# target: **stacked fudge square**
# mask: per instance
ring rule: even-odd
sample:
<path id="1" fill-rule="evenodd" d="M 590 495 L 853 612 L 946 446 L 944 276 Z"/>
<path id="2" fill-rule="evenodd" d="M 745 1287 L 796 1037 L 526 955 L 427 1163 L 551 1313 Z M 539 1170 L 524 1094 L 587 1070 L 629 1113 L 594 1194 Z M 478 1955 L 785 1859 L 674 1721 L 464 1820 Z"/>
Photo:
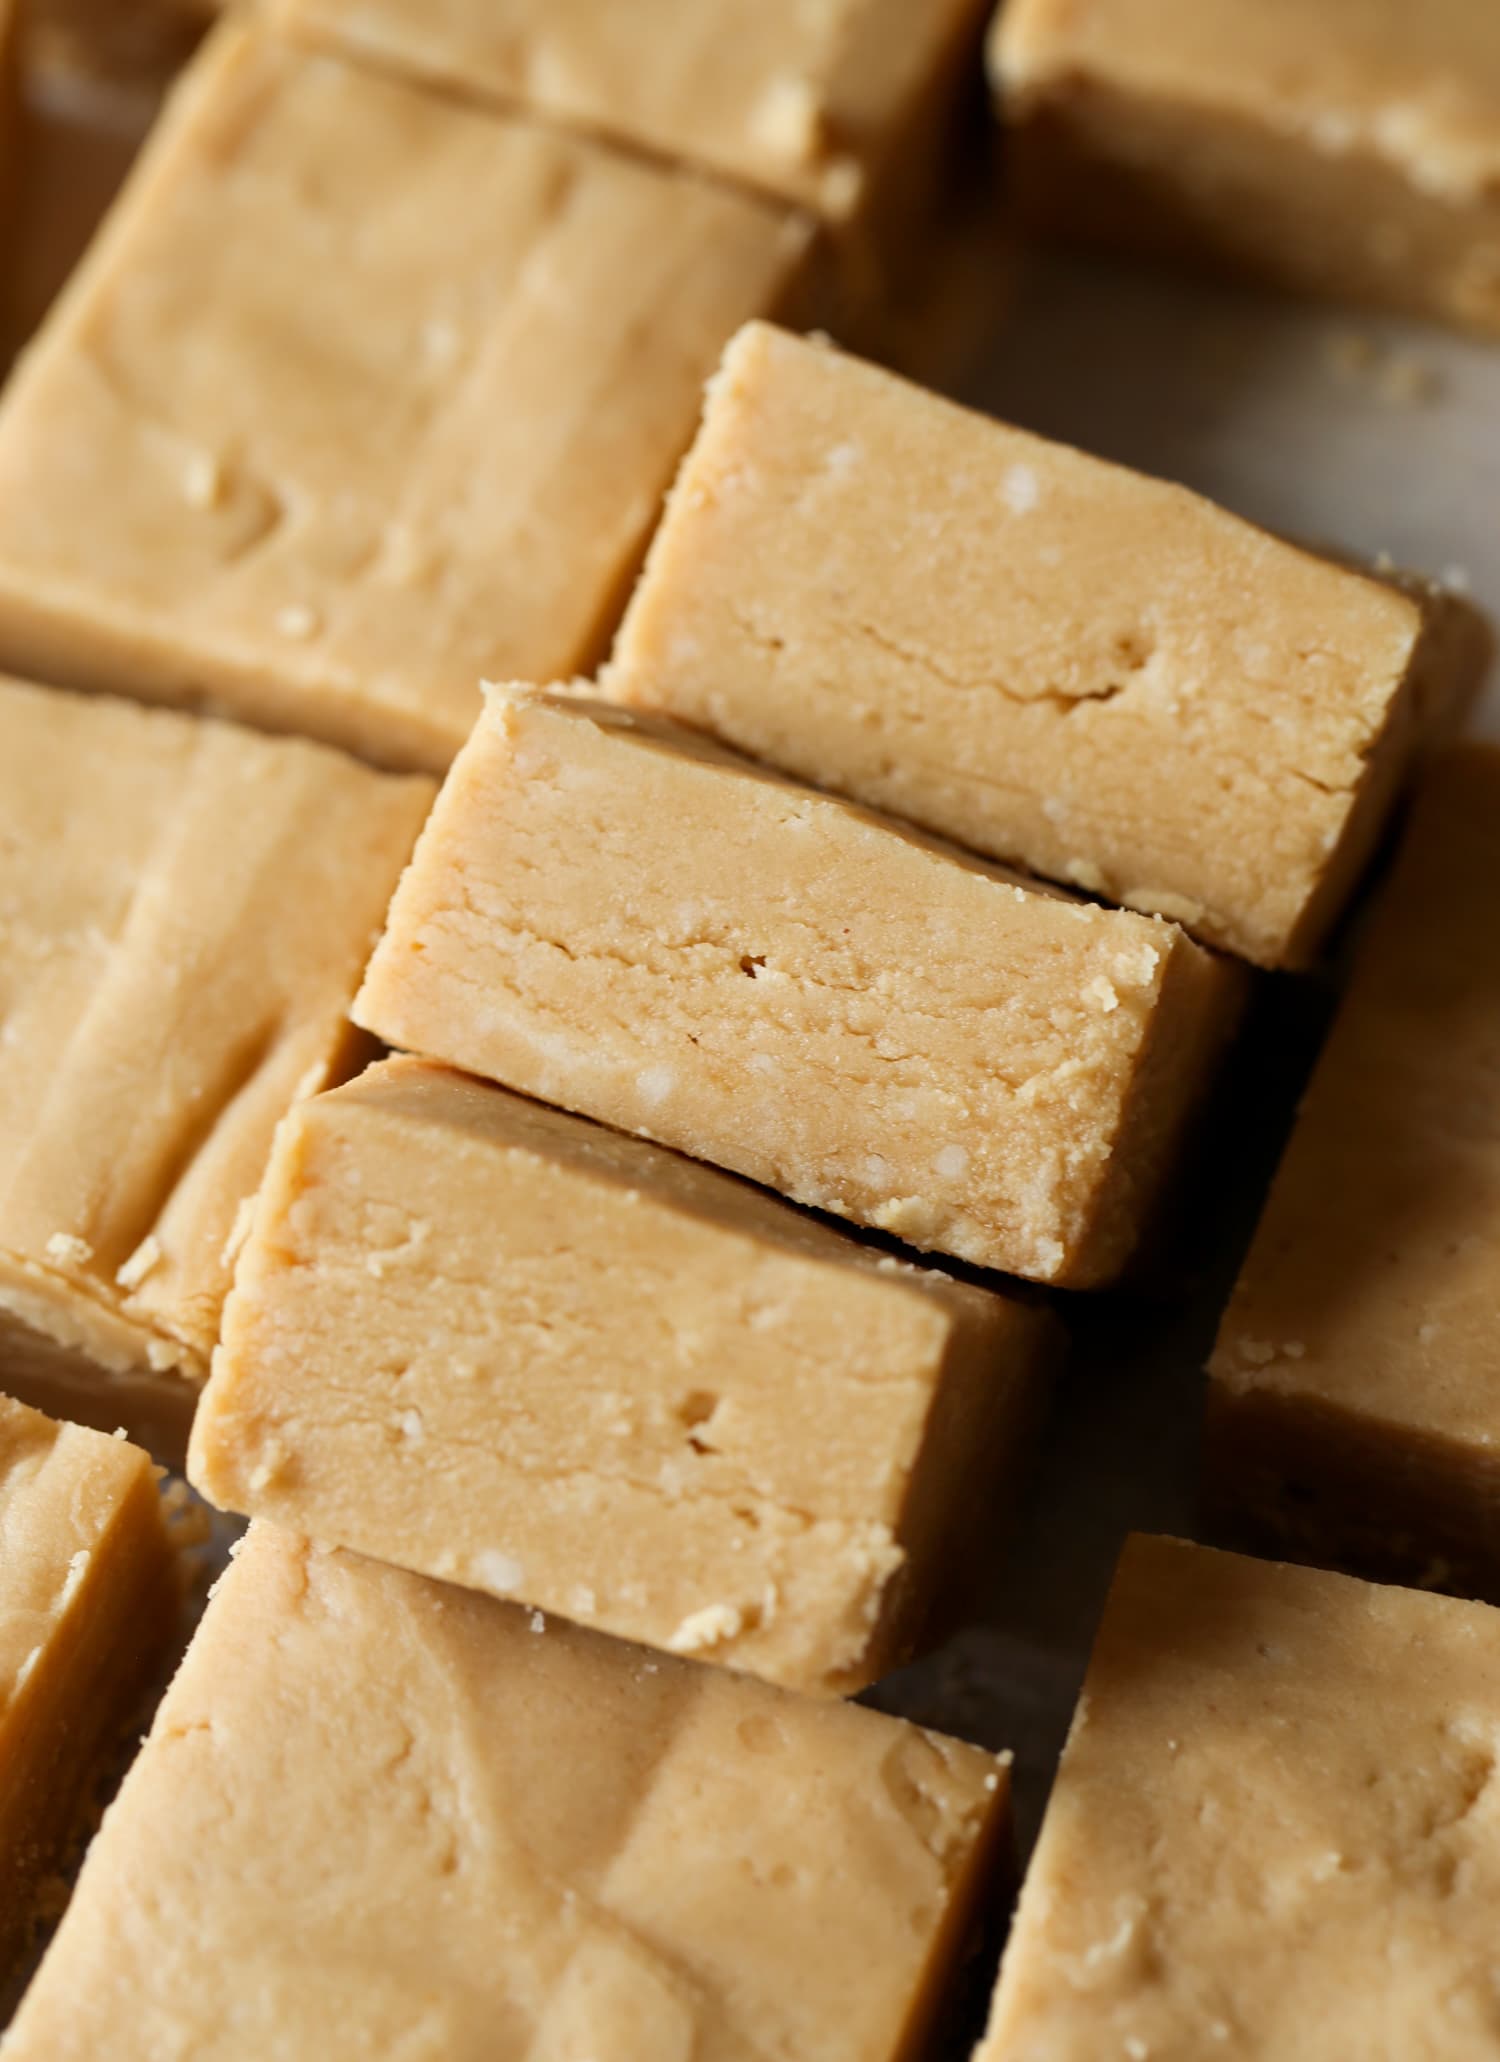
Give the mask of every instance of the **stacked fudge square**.
<path id="1" fill-rule="evenodd" d="M 1483 1372 L 1493 1260 L 1494 966 L 1470 953 L 1495 855 L 1500 756 L 1441 746 L 1477 670 L 1474 624 L 1441 593 L 1334 564 L 1171 488 L 987 421 L 775 322 L 825 287 L 850 308 L 929 209 L 977 9 L 643 4 L 285 0 L 214 30 L 0 408 L 0 662 L 54 685 L 0 682 L 1 1381 L 59 1413 L 138 1434 L 221 1507 L 251 1518 L 0 2053 L 11 2058 L 404 2054 L 587 2062 L 763 2056 L 891 2062 L 920 2052 L 1006 1849 L 1008 1760 L 846 1701 L 918 1646 L 965 1556 L 994 1549 L 1024 1474 L 1058 1334 L 1045 1292 L 1109 1288 L 1141 1258 L 1255 969 L 1315 962 L 1419 768 L 1425 792 L 1214 1357 L 1209 1473 L 1222 1521 L 1306 1555 L 1493 1585 L 1499 1572 Z M 1500 1633 L 1486 1608 L 1160 1541 L 1136 1541 L 1123 1561 L 996 1997 L 984 2058 L 1492 2052 Z M 138 1447 L 0 1404 L 1 1846 L 16 1859 L 0 1941 L 21 1941 L 102 1746 L 167 1646 L 177 1592 L 159 1495 Z M 1331 1992 L 1309 1939 L 1406 1976 Z M 1014 0 L 995 47 L 1002 81 L 1024 39 L 1067 11 Z M 1331 1315 L 1314 1243 L 1352 1189 Z M 1424 1687 L 1397 1724 L 1378 1687 L 1418 1671 Z"/>

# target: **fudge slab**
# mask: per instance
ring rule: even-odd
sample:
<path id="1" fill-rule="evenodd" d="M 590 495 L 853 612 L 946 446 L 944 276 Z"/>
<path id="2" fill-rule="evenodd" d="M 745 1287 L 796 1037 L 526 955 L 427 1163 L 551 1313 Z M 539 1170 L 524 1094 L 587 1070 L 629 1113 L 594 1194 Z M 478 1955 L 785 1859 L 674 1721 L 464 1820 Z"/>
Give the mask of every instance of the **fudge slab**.
<path id="1" fill-rule="evenodd" d="M 584 698 L 495 689 L 447 784 L 400 889 L 356 1005 L 356 1019 L 385 1040 L 715 1162 L 815 1207 L 981 1265 L 1077 1287 L 1113 1278 L 1131 1256 L 1240 991 L 1236 974 L 1165 922 L 1085 905 L 1021 882 L 889 820 L 779 778 L 687 731 Z"/>
<path id="2" fill-rule="evenodd" d="M 0 1989 L 30 1937 L 38 1889 L 76 1831 L 87 1783 L 175 1631 L 179 1599 L 175 1563 L 150 1460 L 144 1452 L 115 1438 L 57 1423 L 0 1394 Z"/>
<path id="3" fill-rule="evenodd" d="M 5 2044 L 6 2062 L 156 2062 L 169 2053 L 207 2062 L 346 2062 L 377 2055 L 473 2062 L 693 2062 L 904 2062 L 915 2050 L 1007 1806 L 1006 1761 L 852 1705 L 803 1699 L 728 1673 L 644 1651 L 338 1551 L 319 1550 L 257 1523 L 218 1591 L 143 1750 L 88 1857 L 72 1904 Z"/>
<path id="4" fill-rule="evenodd" d="M 1500 1922 L 1500 1615 L 1489 1608 L 1156 1539 L 1135 1538 L 1126 1547 L 1005 1955 L 988 2037 L 974 2062 L 1205 2062 L 1320 2062 L 1337 2055 L 1417 2062 L 1490 2062 L 1496 2043 L 1495 1938 Z"/>
<path id="5" fill-rule="evenodd" d="M 974 1514 L 999 1527 L 1039 1410 L 1054 1324 L 1041 1309 L 887 1258 L 720 1171 L 421 1061 L 395 1059 L 296 1109 L 282 1126 L 194 1428 L 188 1473 L 209 1499 L 405 1567 L 556 1611 L 618 1635 L 717 1660 L 810 1692 L 858 1690 L 906 1656 Z"/>
<path id="6" fill-rule="evenodd" d="M 466 107 L 229 22 L 216 31 L 185 77 L 101 237 L 25 359 L 0 411 L 0 661 L 44 679 L 220 708 L 262 727 L 305 732 L 387 764 L 441 770 L 473 722 L 485 672 L 544 678 L 588 663 L 607 640 L 676 463 L 692 436 L 702 382 L 738 323 L 780 301 L 808 244 L 805 225 L 758 203 L 537 127 Z"/>
<path id="7" fill-rule="evenodd" d="M 1209 1496 L 1220 1519 L 1294 1550 L 1500 1594 L 1500 999 L 1500 943 L 1494 912 L 1500 865 L 1500 748 L 1478 743 L 1459 746 L 1436 762 L 1370 930 L 1222 1326 L 1211 1365 L 1208 1453 Z"/>
<path id="8" fill-rule="evenodd" d="M 823 0 L 719 0 L 687 7 L 675 0 L 457 0 L 271 0 L 274 22 L 467 93 L 487 96 L 613 136 L 630 146 L 706 168 L 800 206 L 841 227 L 867 214 L 903 186 L 923 188 L 987 12 L 981 0 Z"/>
<path id="9" fill-rule="evenodd" d="M 1292 547 L 1189 493 L 975 415 L 867 364 L 757 322 L 732 342 L 604 678 L 612 696 L 707 728 L 739 749 L 1002 858 L 1124 904 L 1177 918 L 1201 938 L 1268 965 L 1302 965 L 1314 952 L 1368 857 L 1411 754 L 1459 688 L 1466 657 L 1418 598 Z"/>
<path id="10" fill-rule="evenodd" d="M 1023 209 L 1039 224 L 1098 241 L 1193 257 L 1303 291 L 1403 308 L 1500 332 L 1500 13 L 1484 0 L 1254 0 L 1010 0 L 995 20 L 991 71 L 1010 130 L 1007 159 Z"/>
<path id="11" fill-rule="evenodd" d="M 276 1123 L 290 1105 L 358 1064 L 346 1008 L 434 791 L 425 778 L 381 776 L 321 746 L 264 738 L 218 722 L 0 680 L 0 1349 L 0 1381 L 12 1391 L 109 1430 L 123 1422 L 168 1459 L 178 1454 L 216 1336 L 238 1219 L 265 1170 Z"/>

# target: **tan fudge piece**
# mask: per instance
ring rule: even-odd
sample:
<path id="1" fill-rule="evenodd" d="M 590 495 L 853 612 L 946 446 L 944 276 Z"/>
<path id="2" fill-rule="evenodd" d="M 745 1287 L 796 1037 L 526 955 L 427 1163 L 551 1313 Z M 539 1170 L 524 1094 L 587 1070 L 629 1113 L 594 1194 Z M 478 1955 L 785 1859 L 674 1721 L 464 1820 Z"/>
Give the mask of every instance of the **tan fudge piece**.
<path id="1" fill-rule="evenodd" d="M 441 769 L 467 732 L 485 673 L 542 677 L 588 662 L 609 631 L 697 412 L 700 383 L 738 322 L 778 301 L 806 248 L 806 228 L 760 204 L 284 46 L 256 29 L 226 23 L 190 69 L 103 235 L 26 359 L 0 412 L 0 657 L 37 676 L 172 701 L 211 702 L 262 726 L 305 731 L 385 763 Z"/>
<path id="2" fill-rule="evenodd" d="M 88 1780 L 174 1632 L 178 1602 L 174 1559 L 147 1454 L 121 1441 L 50 1420 L 0 1395 L 0 1987 L 27 1942 L 41 1880 L 59 1861 L 76 1827 Z"/>
<path id="3" fill-rule="evenodd" d="M 1009 0 L 996 19 L 990 67 L 1012 131 L 1007 153 L 1025 209 L 1045 226 L 1212 261 L 1301 290 L 1398 306 L 1495 331 L 1500 328 L 1500 12 L 1484 0 L 1189 0 Z"/>
<path id="4" fill-rule="evenodd" d="M 873 367 L 758 323 L 732 343 L 605 676 L 609 693 L 710 729 L 740 749 L 1003 858 L 1126 904 L 1177 918 L 1205 939 L 1272 966 L 1308 960 L 1368 857 L 1400 777 L 1449 683 L 1432 677 L 1424 608 L 1415 598 L 1294 548 L 1186 492 L 977 416 Z"/>
<path id="5" fill-rule="evenodd" d="M 1005 1956 L 989 2034 L 975 2062 L 1206 2062 L 1328 2062 L 1328 2057 L 1400 2057 L 1402 2062 L 1489 2062 L 1495 2051 L 1494 1945 L 1500 1921 L 1500 1617 L 1488 1608 L 1138 1537 L 1126 1547 Z"/>
<path id="6" fill-rule="evenodd" d="M 902 186 L 927 189 L 928 164 L 952 110 L 986 7 L 979 0 L 830 0 L 701 0 L 687 7 L 679 0 L 591 0 L 270 0 L 273 20 L 455 88 L 532 108 L 659 154 L 704 166 L 844 225 L 870 213 Z"/>
<path id="7" fill-rule="evenodd" d="M 1210 1490 L 1221 1512 L 1296 1549 L 1500 1592 L 1500 945 L 1494 915 L 1500 868 L 1500 749 L 1474 743 L 1441 759 L 1422 795 L 1397 867 L 1369 933 L 1221 1330 L 1211 1365 Z"/>
<path id="8" fill-rule="evenodd" d="M 196 718 L 0 681 L 0 1141 L 0 1382 L 108 1428 L 127 1422 L 167 1455 L 177 1449 L 216 1335 L 237 1218 L 261 1181 L 276 1123 L 295 1099 L 337 1080 L 357 1056 L 345 1013 L 392 888 L 432 798 L 429 781 L 380 776 L 322 747 L 272 739 Z"/>
<path id="9" fill-rule="evenodd" d="M 1239 983 L 1173 926 L 1038 890 L 852 805 L 793 785 L 686 732 L 593 701 L 497 689 L 457 764 L 397 897 L 356 1006 L 356 1019 L 385 1039 L 731 1168 L 802 1202 L 984 1266 L 1080 1287 L 1112 1278 L 1129 1259 L 1221 1035 Z"/>
<path id="10" fill-rule="evenodd" d="M 257 1525 L 219 1589 L 141 1755 L 87 1860 L 74 1901 L 6 2042 L 6 2062 L 146 2062 L 188 2053 L 198 2062 L 342 2062 L 373 2055 L 470 2062 L 749 2062 L 774 2054 L 809 2062 L 893 2062 L 911 2055 L 950 1962 L 986 1851 L 1005 1818 L 1005 1762 L 853 1705 L 799 1699 L 750 1680 L 643 1651 Z"/>
<path id="11" fill-rule="evenodd" d="M 861 1689 L 906 1654 L 940 1583 L 961 1518 L 982 1506 L 994 1529 L 1036 1416 L 1053 1326 L 1041 1310 L 875 1254 L 765 1193 L 692 1161 L 420 1061 L 394 1060 L 299 1108 L 282 1127 L 194 1432 L 189 1474 L 209 1499 L 405 1567 L 562 1613 L 620 1636 L 708 1657 L 814 1693 Z"/>

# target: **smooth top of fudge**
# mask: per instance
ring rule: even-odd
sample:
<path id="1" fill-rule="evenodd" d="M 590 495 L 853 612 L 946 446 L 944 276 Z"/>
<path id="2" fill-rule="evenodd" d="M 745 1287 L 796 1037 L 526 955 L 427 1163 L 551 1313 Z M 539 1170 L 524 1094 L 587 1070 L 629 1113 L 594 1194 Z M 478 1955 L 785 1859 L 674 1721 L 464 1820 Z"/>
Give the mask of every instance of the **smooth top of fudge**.
<path id="1" fill-rule="evenodd" d="M 710 167 L 841 222 L 858 211 L 873 166 L 901 135 L 915 106 L 952 61 L 984 8 L 968 0 L 782 0 L 715 0 L 714 6 L 684 5 L 678 0 L 450 0 L 273 0 L 272 18 L 286 27 L 336 39 L 348 47 L 481 94 L 495 95 L 610 134 L 650 151 Z"/>
<path id="2" fill-rule="evenodd" d="M 71 1602 L 88 1575 L 91 1557 L 103 1546 L 122 1505 L 153 1482 L 149 1456 L 123 1440 L 55 1421 L 0 1394 L 0 1722 L 18 1700 L 37 1663 L 62 1625 Z"/>
<path id="3" fill-rule="evenodd" d="M 777 303 L 807 248 L 807 227 L 756 201 L 283 44 L 252 26 L 225 23 L 190 69 L 106 228 L 19 371 L 0 410 L 0 655 L 22 672 L 164 700 L 205 697 L 255 722 L 323 737 L 385 763 L 442 769 L 468 730 L 486 671 L 544 678 L 588 664 L 608 632 L 698 410 L 701 382 L 736 323 Z"/>
<path id="4" fill-rule="evenodd" d="M 1416 666 L 1427 619 L 1414 597 L 1297 549 L 1185 491 L 989 420 L 821 345 L 755 322 L 732 342 L 605 676 L 608 692 L 710 728 L 741 749 L 1046 875 L 1182 922 L 1204 939 L 1265 963 L 1300 962 L 1313 952 L 1377 834 L 1390 788 L 1429 714 Z"/>
<path id="5" fill-rule="evenodd" d="M 291 1114 L 280 1132 L 192 1438 L 191 1478 L 211 1499 L 410 1568 L 541 1606 L 613 1632 L 823 1693 L 862 1687 L 903 1654 L 966 1531 L 956 1506 L 975 1493 L 1003 1499 L 1049 1356 L 1052 1321 L 1035 1307 L 881 1255 L 744 1182 L 656 1147 L 419 1060 L 393 1059 Z"/>
<path id="6" fill-rule="evenodd" d="M 354 1010 L 382 1038 L 730 1167 L 809 1204 L 961 1258 L 1046 1280 L 1098 1281 L 1117 1271 L 1133 1245 L 1236 988 L 1228 971 L 1167 923 L 1072 902 L 851 804 L 798 786 L 678 727 L 568 694 L 494 689 L 404 879 Z"/>
<path id="7" fill-rule="evenodd" d="M 664 1658 L 256 1526 L 222 1584 L 123 1791 L 89 1853 L 73 1903 L 5 2044 L 6 2062 L 190 2054 L 204 2062 L 333 2062 L 373 2054 L 466 2062 L 752 2062 L 776 2054 L 808 2062 L 893 2062 L 955 1942 L 945 1937 L 979 1847 L 1004 1807 L 1006 1771 L 992 1756 L 851 1705 L 808 1702 L 722 1672 Z"/>
<path id="8" fill-rule="evenodd" d="M 989 2037 L 975 2062 L 1205 2062 L 1326 2062 L 1330 2056 L 1400 2057 L 1402 2062 L 1478 2062 L 1496 2052 L 1495 1942 L 1500 1925 L 1500 1613 L 1475 1605 L 1147 1538 L 1126 1547 L 1007 1951 Z"/>
<path id="9" fill-rule="evenodd" d="M 1170 100 L 1186 99 L 1254 119 L 1335 159 L 1362 152 L 1390 162 L 1430 196 L 1460 204 L 1484 200 L 1500 165 L 1500 11 L 1479 0 L 1262 0 L 1010 0 L 996 21 L 992 59 L 1001 87 L 1020 98 L 1093 80 Z"/>
<path id="10" fill-rule="evenodd" d="M 1481 1449 L 1500 1450 L 1500 1326 L 1495 1323 L 1500 1266 L 1500 952 L 1495 895 L 1500 872 L 1500 747 L 1477 743 L 1457 747 L 1437 761 L 1421 793 L 1395 869 L 1360 948 L 1357 963 L 1221 1330 L 1210 1370 L 1235 1393 L 1273 1392 Z"/>
<path id="11" fill-rule="evenodd" d="M 0 680 L 0 1139 L 0 1304 L 104 1360 L 205 1372 L 231 1270 L 225 1248 L 261 1178 L 276 1123 L 293 1100 L 324 1085 L 341 1067 L 349 1040 L 346 1005 L 434 792 L 429 780 L 378 775 L 323 747 L 264 737 L 224 724 Z"/>

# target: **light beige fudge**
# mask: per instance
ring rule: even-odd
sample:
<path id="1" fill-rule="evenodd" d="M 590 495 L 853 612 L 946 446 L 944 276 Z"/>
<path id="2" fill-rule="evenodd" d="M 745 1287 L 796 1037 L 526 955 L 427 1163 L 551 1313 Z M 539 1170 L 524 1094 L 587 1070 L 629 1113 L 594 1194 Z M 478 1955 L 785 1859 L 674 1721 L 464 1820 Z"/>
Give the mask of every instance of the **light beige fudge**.
<path id="1" fill-rule="evenodd" d="M 1374 920 L 1226 1315 L 1211 1364 L 1208 1455 L 1209 1495 L 1220 1521 L 1297 1551 L 1500 1595 L 1500 1047 L 1500 940 L 1495 927 L 1495 885 L 1500 876 L 1500 748 L 1469 743 L 1437 762 Z"/>
<path id="2" fill-rule="evenodd" d="M 978 416 L 862 362 L 757 322 L 732 342 L 604 678 L 609 694 L 707 728 L 741 750 L 1007 860 L 1130 906 L 1175 917 L 1201 938 L 1267 965 L 1301 965 L 1311 958 L 1369 856 L 1413 751 L 1473 676 L 1472 654 L 1420 598 L 1294 548 L 1189 493 Z"/>
<path id="3" fill-rule="evenodd" d="M 974 2062 L 1205 2062 L 1325 2062 L 1332 2056 L 1400 2057 L 1402 2062 L 1487 2062 L 1495 2053 L 1494 1943 L 1500 1922 L 1500 1615 L 1485 1607 L 1140 1537 L 1125 1550 L 1006 1952 L 989 2032 Z"/>
<path id="4" fill-rule="evenodd" d="M 485 96 L 617 138 L 632 147 L 700 166 L 809 210 L 842 230 L 892 208 L 909 221 L 915 197 L 929 198 L 933 169 L 976 52 L 985 0 L 818 0 L 703 0 L 687 8 L 675 0 L 463 0 L 270 0 L 275 22 L 466 93 Z"/>
<path id="5" fill-rule="evenodd" d="M 721 1172 L 423 1061 L 395 1059 L 300 1107 L 283 1123 L 193 1433 L 189 1476 L 214 1503 L 669 1650 L 702 1655 L 815 1694 L 861 1689 L 908 1653 L 979 1509 L 994 1540 L 1039 1413 L 1054 1325 L 1040 1308 L 886 1258 Z"/>
<path id="6" fill-rule="evenodd" d="M 779 2054 L 807 2062 L 906 2062 L 915 2056 L 1006 1813 L 1007 1761 L 853 1705 L 812 1700 L 637 1648 L 256 1525 L 222 1584 L 84 1869 L 72 1904 L 5 2043 L 6 2062 L 156 2062 L 173 2053 L 204 2062 L 341 2062 L 374 2055 L 468 2062 L 749 2062 Z"/>
<path id="7" fill-rule="evenodd" d="M 1484 0 L 1254 0 L 1009 0 L 995 20 L 990 68 L 1008 125 L 1007 158 L 1024 210 L 1038 223 L 1098 240 L 1199 258 L 1300 290 L 1401 307 L 1494 332 L 1500 329 L 1500 13 Z"/>
<path id="8" fill-rule="evenodd" d="M 276 1123 L 297 1097 L 327 1085 L 359 1062 L 346 1008 L 434 791 L 424 778 L 381 776 L 323 747 L 263 737 L 212 721 L 0 681 L 0 1377 L 7 1389 L 108 1430 L 124 1423 L 167 1459 L 180 1454 L 230 1281 L 229 1248 L 263 1174 Z"/>
<path id="9" fill-rule="evenodd" d="M 175 1632 L 179 1601 L 176 1566 L 150 1461 L 145 1453 L 115 1438 L 52 1421 L 0 1394 L 0 1993 L 23 1954 L 36 1918 L 37 1893 L 77 1832 L 88 1784 Z"/>
<path id="10" fill-rule="evenodd" d="M 473 722 L 485 673 L 545 676 L 586 664 L 606 640 L 696 416 L 700 383 L 737 324 L 790 292 L 808 244 L 806 224 L 749 199 L 285 45 L 251 24 L 225 23 L 190 68 L 101 237 L 27 356 L 0 407 L 0 661 L 43 678 L 221 709 L 263 727 L 301 731 L 391 765 L 441 770 Z"/>
<path id="11" fill-rule="evenodd" d="M 383 1039 L 722 1165 L 810 1205 L 967 1261 L 1062 1285 L 1097 1285 L 1119 1274 L 1138 1243 L 1241 991 L 1236 974 L 1165 922 L 1085 905 L 1023 882 L 869 812 L 786 781 L 689 733 L 583 697 L 496 689 L 453 771 L 399 891 L 355 1008 L 356 1019 Z"/>

